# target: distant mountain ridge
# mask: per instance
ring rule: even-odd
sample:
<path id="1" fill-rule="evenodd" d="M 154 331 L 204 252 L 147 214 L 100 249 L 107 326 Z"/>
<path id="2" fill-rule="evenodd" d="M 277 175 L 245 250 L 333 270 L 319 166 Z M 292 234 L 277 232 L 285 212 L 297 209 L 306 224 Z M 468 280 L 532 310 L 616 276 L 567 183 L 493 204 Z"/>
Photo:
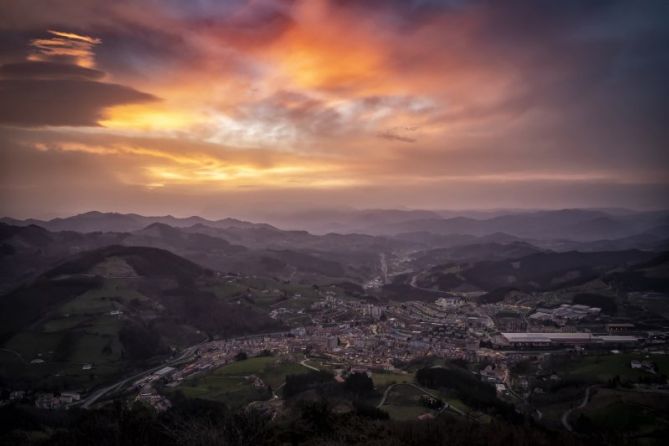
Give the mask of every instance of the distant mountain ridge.
<path id="1" fill-rule="evenodd" d="M 590 241 L 606 239 L 615 239 L 633 236 L 648 231 L 655 231 L 669 237 L 666 226 L 669 222 L 669 211 L 658 211 L 619 215 L 613 215 L 600 211 L 570 209 L 557 211 L 543 211 L 528 213 L 506 215 L 482 220 L 465 217 L 422 219 L 379 225 L 374 228 L 374 233 L 382 235 L 392 235 L 413 232 L 425 232 L 439 235 L 464 234 L 479 236 L 501 233 L 524 238 L 549 239 L 565 239 L 577 241 Z"/>
<path id="2" fill-rule="evenodd" d="M 200 224 L 218 228 L 240 228 L 255 227 L 274 228 L 270 225 L 262 223 L 258 224 L 230 218 L 215 220 L 209 220 L 198 216 L 194 216 L 182 218 L 169 215 L 165 216 L 144 216 L 137 214 L 107 213 L 92 211 L 65 218 L 57 218 L 49 220 L 38 220 L 34 219 L 20 220 L 7 217 L 0 219 L 2 223 L 18 226 L 36 225 L 52 231 L 101 232 L 130 232 L 139 230 L 157 222 L 174 227 L 188 227 Z"/>
<path id="3" fill-rule="evenodd" d="M 157 222 L 177 228 L 252 229 L 257 230 L 259 234 L 276 234 L 303 233 L 308 230 L 321 234 L 335 233 L 392 236 L 421 232 L 443 236 L 450 235 L 490 236 L 497 234 L 526 239 L 563 239 L 582 242 L 628 238 L 645 233 L 660 238 L 669 238 L 669 211 L 650 211 L 640 212 L 616 210 L 565 209 L 547 211 L 529 211 L 490 216 L 482 214 L 476 218 L 465 216 L 454 216 L 450 213 L 442 212 L 446 217 L 434 211 L 408 210 L 320 211 L 297 213 L 290 218 L 276 218 L 282 228 L 292 227 L 292 230 L 280 229 L 268 223 L 257 223 L 231 218 L 211 220 L 196 216 L 182 218 L 171 216 L 143 216 L 136 214 L 104 213 L 95 211 L 64 218 L 58 218 L 46 221 L 32 219 L 18 220 L 7 217 L 0 219 L 4 223 L 17 226 L 37 225 L 51 231 L 104 232 L 135 232 Z"/>

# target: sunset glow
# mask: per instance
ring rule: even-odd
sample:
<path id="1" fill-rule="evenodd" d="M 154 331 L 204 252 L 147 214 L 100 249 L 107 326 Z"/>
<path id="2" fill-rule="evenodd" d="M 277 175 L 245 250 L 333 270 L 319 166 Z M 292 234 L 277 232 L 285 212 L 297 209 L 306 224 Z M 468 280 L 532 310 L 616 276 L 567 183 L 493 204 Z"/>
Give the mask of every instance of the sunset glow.
<path id="1" fill-rule="evenodd" d="M 3 205 L 7 212 L 29 215 L 55 201 L 54 190 L 69 192 L 68 211 L 83 211 L 105 196 L 103 203 L 139 208 L 158 190 L 187 214 L 205 206 L 179 197 L 185 189 L 205 201 L 238 187 L 253 191 L 256 202 L 273 201 L 274 191 L 286 187 L 293 191 L 287 202 L 312 200 L 317 188 L 319 200 L 333 205 L 443 207 L 543 206 L 548 195 L 555 206 L 659 206 L 667 190 L 666 126 L 660 124 L 667 111 L 666 78 L 666 46 L 643 46 L 653 39 L 667 40 L 666 28 L 652 7 L 635 9 L 631 2 L 611 2 L 604 7 L 556 7 L 552 14 L 538 14 L 542 7 L 531 2 L 427 2 L 300 0 L 169 2 L 53 2 L 32 9 L 26 2 L 8 2 L 0 27 L 11 39 L 0 54 L 3 102 L 13 107 L 0 112 L 3 159 Z M 22 193 L 39 185 L 48 187 L 27 201 Z M 77 188 L 76 171 L 87 178 L 87 189 Z M 233 209 L 235 200 L 225 195 L 225 205 Z"/>

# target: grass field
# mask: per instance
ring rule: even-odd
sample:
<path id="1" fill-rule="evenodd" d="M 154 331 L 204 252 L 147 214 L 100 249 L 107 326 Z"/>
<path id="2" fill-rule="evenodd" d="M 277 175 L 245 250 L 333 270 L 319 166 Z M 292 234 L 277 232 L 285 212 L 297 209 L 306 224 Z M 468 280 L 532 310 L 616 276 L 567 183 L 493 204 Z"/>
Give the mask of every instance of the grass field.
<path id="1" fill-rule="evenodd" d="M 301 309 L 307 307 L 321 298 L 320 294 L 317 290 L 310 286 L 290 284 L 283 283 L 269 278 L 251 277 L 241 279 L 222 281 L 208 288 L 217 296 L 222 299 L 231 299 L 250 292 L 250 297 L 257 306 L 269 309 L 281 307 L 297 309 Z"/>
<path id="2" fill-rule="evenodd" d="M 235 282 L 220 281 L 222 282 L 208 288 L 212 292 L 219 298 L 224 299 L 229 299 L 236 295 L 240 294 L 246 291 L 247 287 Z"/>
<path id="3" fill-rule="evenodd" d="M 46 360 L 52 356 L 63 339 L 63 333 L 44 333 L 32 331 L 25 331 L 19 333 L 10 339 L 5 345 L 5 347 L 17 352 L 28 362 L 34 359 L 42 358 Z"/>
<path id="4" fill-rule="evenodd" d="M 411 386 L 407 385 L 397 385 L 391 389 L 385 403 L 381 409 L 389 413 L 390 417 L 397 420 L 410 420 L 415 418 L 422 414 L 428 413 L 435 414 L 436 412 L 425 407 L 421 401 L 423 393 Z"/>
<path id="5" fill-rule="evenodd" d="M 177 388 L 177 390 L 182 392 L 187 398 L 194 398 L 212 400 L 226 403 L 231 407 L 242 407 L 253 401 L 270 399 L 270 393 L 263 389 L 259 389 L 252 386 L 246 379 L 242 377 L 221 375 L 216 373 L 213 373 L 206 376 L 192 379 Z"/>
<path id="6" fill-rule="evenodd" d="M 381 372 L 372 372 L 372 378 L 374 385 L 377 389 L 382 389 L 392 384 L 403 383 L 410 383 L 414 381 L 414 373 L 407 373 Z"/>
<path id="7" fill-rule="evenodd" d="M 186 397 L 205 399 L 224 402 L 232 407 L 241 407 L 253 401 L 269 399 L 271 395 L 268 390 L 261 388 L 256 388 L 248 377 L 253 374 L 258 377 L 267 385 L 276 391 L 285 381 L 285 377 L 290 374 L 297 374 L 309 372 L 306 368 L 295 362 L 284 361 L 273 357 L 257 357 L 231 363 L 203 376 L 199 376 L 188 380 L 173 390 L 182 392 Z"/>
<path id="8" fill-rule="evenodd" d="M 588 356 L 560 363 L 557 372 L 566 377 L 582 380 L 589 383 L 604 383 L 618 375 L 623 380 L 635 381 L 644 376 L 649 376 L 648 372 L 637 369 L 630 368 L 630 361 L 635 359 L 640 360 L 648 359 L 657 363 L 660 374 L 669 374 L 669 355 L 654 355 L 647 357 L 642 355 L 629 353 L 630 354 L 617 354 L 592 356 Z"/>
<path id="9" fill-rule="evenodd" d="M 446 402 L 451 406 L 465 413 L 472 412 L 473 412 L 471 408 L 464 403 L 459 399 L 455 397 L 451 396 L 443 396 L 442 394 L 442 399 Z"/>
<path id="10" fill-rule="evenodd" d="M 580 414 L 585 415 L 594 425 L 596 429 L 609 432 L 623 432 L 627 435 L 633 435 L 641 437 L 648 436 L 656 432 L 662 432 L 669 428 L 669 396 L 661 394 L 647 393 L 610 389 L 598 389 L 594 394 L 589 404 L 583 409 L 575 410 L 570 420 L 577 420 Z M 653 444 L 652 440 L 647 439 L 641 443 Z"/>
<path id="11" fill-rule="evenodd" d="M 24 358 L 25 363 L 8 363 L 0 368 L 0 375 L 10 382 L 28 382 L 32 387 L 51 386 L 58 388 L 85 387 L 95 382 L 107 379 L 119 374 L 123 365 L 122 356 L 123 348 L 118 337 L 123 322 L 117 317 L 109 315 L 109 311 L 116 309 L 133 299 L 146 299 L 141 294 L 126 288 L 123 280 L 117 279 L 106 280 L 102 288 L 83 293 L 50 314 L 30 329 L 18 333 L 6 342 L 5 347 L 14 351 Z M 93 370 L 83 371 L 81 366 L 86 363 L 94 364 Z M 30 364 L 35 359 L 44 360 L 43 364 Z"/>
<path id="12" fill-rule="evenodd" d="M 308 372 L 308 369 L 295 362 L 288 362 L 272 357 L 258 357 L 232 363 L 218 370 L 221 375 L 232 376 L 244 376 L 253 374 L 259 377 L 274 389 L 283 384 L 287 375 L 304 373 Z"/>
<path id="13" fill-rule="evenodd" d="M 318 357 L 310 357 L 306 362 L 306 364 L 310 365 L 320 370 L 327 371 L 334 373 L 335 370 L 343 368 L 345 366 L 342 364 L 336 363 L 326 358 Z"/>
<path id="14" fill-rule="evenodd" d="M 134 299 L 143 300 L 147 298 L 137 291 L 126 287 L 124 281 L 120 279 L 107 279 L 101 288 L 90 290 L 76 297 L 61 307 L 59 311 L 63 315 L 69 315 L 70 317 L 76 315 L 87 315 L 105 313 L 117 309 L 123 305 L 127 304 Z"/>

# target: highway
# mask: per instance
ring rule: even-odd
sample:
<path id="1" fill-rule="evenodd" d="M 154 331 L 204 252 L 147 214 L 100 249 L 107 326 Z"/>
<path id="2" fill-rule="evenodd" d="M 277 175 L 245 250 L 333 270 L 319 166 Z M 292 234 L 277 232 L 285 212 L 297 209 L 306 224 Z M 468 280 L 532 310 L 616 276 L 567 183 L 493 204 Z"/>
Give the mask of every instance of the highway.
<path id="1" fill-rule="evenodd" d="M 105 395 L 119 390 L 129 382 L 134 381 L 151 374 L 158 370 L 167 366 L 172 366 L 180 364 L 191 359 L 201 344 L 197 344 L 186 349 L 179 357 L 152 368 L 123 379 L 93 392 L 78 403 L 82 408 L 87 409 L 89 408 Z"/>

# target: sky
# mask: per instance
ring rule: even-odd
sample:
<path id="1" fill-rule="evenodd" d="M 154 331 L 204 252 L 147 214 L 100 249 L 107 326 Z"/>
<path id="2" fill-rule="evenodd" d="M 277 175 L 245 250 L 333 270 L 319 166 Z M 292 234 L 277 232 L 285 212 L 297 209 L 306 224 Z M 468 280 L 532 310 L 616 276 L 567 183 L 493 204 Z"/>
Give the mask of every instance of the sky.
<path id="1" fill-rule="evenodd" d="M 669 183 L 669 2 L 663 0 L 622 1 L 473 0 L 89 0 L 0 0 L 0 215 L 45 218 L 93 210 L 218 217 L 327 207 L 454 209 L 610 207 L 645 209 L 666 208 Z"/>

